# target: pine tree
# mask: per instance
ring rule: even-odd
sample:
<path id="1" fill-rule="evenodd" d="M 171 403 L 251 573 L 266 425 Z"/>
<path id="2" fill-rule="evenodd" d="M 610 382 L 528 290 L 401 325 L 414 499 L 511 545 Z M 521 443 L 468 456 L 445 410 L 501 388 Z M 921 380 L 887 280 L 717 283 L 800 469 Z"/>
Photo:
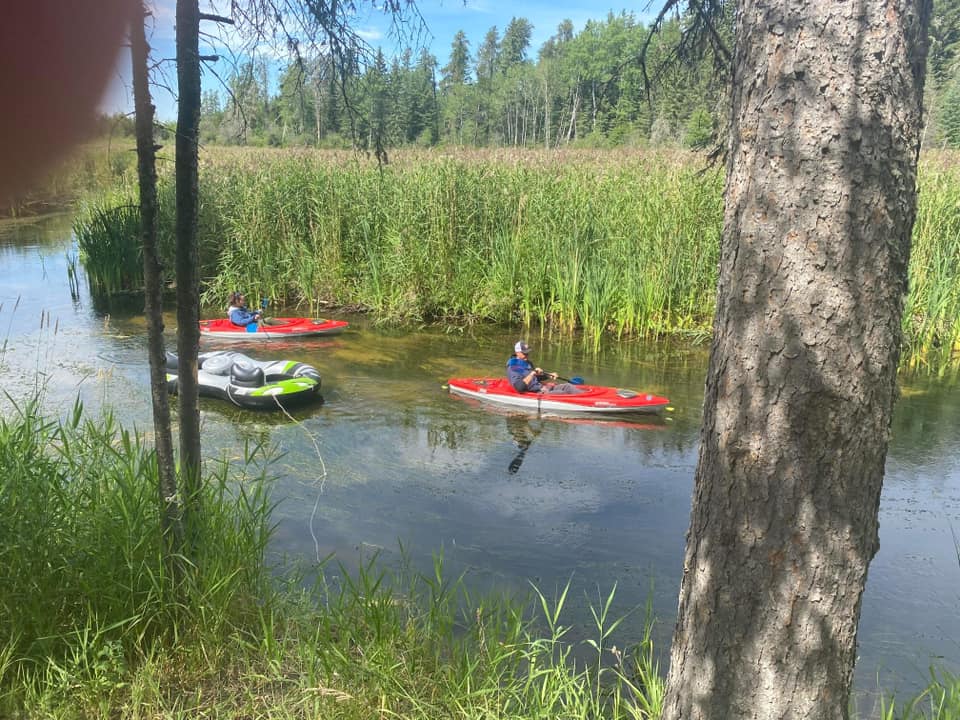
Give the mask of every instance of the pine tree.
<path id="1" fill-rule="evenodd" d="M 941 132 L 944 144 L 951 148 L 960 148 L 960 77 L 955 77 L 949 84 L 941 99 L 939 118 Z"/>
<path id="2" fill-rule="evenodd" d="M 442 75 L 440 85 L 441 92 L 446 95 L 452 87 L 465 84 L 469 81 L 469 70 L 471 59 L 469 48 L 469 43 L 464 32 L 460 29 L 454 37 L 451 47 L 450 59 L 447 65 L 442 68 Z"/>

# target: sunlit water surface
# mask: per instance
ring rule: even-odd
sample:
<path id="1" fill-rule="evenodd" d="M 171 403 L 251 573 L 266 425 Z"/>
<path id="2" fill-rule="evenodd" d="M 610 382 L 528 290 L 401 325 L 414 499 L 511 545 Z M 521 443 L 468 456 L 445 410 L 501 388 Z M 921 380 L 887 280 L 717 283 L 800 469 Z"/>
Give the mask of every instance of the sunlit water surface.
<path id="1" fill-rule="evenodd" d="M 239 348 L 261 358 L 290 358 L 314 364 L 322 373 L 324 404 L 286 415 L 239 410 L 217 400 L 201 400 L 206 456 L 241 458 L 245 442 L 264 443 L 283 452 L 274 466 L 277 528 L 273 551 L 309 565 L 332 554 L 349 569 L 376 553 L 388 564 L 400 563 L 402 555 L 424 570 L 440 552 L 449 577 L 464 573 L 472 589 L 528 591 L 532 582 L 550 597 L 570 581 L 568 621 L 590 636 L 590 605 L 598 606 L 615 585 L 614 617 L 651 600 L 657 620 L 655 639 L 665 653 L 672 632 L 696 458 L 706 360 L 705 347 L 608 342 L 596 356 L 576 342 L 530 337 L 538 365 L 601 384 L 628 387 L 669 395 L 674 409 L 665 420 L 595 421 L 541 419 L 496 411 L 449 395 L 442 386 L 448 377 L 500 373 L 518 332 L 490 327 L 447 333 L 432 328 L 393 330 L 375 327 L 364 317 L 349 317 L 351 329 L 339 337 L 295 342 L 219 344 L 204 340 L 203 349 Z M 960 534 L 960 391 L 945 381 L 904 380 L 897 410 L 881 505 L 881 549 L 872 564 L 862 610 L 856 682 L 862 713 L 878 687 L 907 694 L 925 685 L 931 663 L 956 670 L 960 661 L 958 610 L 960 606 L 960 568 L 952 527 Z M 143 300 L 100 307 L 93 304 L 81 272 L 79 296 L 71 296 L 67 270 L 75 253 L 68 216 L 0 225 L 0 362 L 7 392 L 22 399 L 42 385 L 46 410 L 64 414 L 78 395 L 93 413 L 109 407 L 127 425 L 151 434 Z M 620 627 L 614 641 L 621 645 L 637 638 L 642 610 Z M 175 314 L 166 314 L 168 346 L 174 348 Z"/>

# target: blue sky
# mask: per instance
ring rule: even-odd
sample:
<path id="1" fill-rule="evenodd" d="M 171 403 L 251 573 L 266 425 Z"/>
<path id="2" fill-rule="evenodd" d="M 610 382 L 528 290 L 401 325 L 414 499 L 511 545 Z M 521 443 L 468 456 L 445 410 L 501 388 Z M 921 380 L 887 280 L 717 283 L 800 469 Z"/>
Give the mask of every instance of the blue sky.
<path id="1" fill-rule="evenodd" d="M 631 11 L 639 20 L 650 21 L 650 0 L 621 0 L 615 6 L 581 0 L 516 0 L 512 3 L 501 0 L 418 0 L 417 5 L 430 33 L 419 38 L 419 42 L 437 57 L 441 67 L 448 61 L 451 42 L 458 29 L 464 31 L 470 44 L 471 52 L 475 53 L 489 29 L 495 25 L 501 35 L 513 17 L 527 18 L 533 26 L 529 56 L 534 57 L 543 43 L 556 32 L 557 27 L 565 18 L 572 21 L 576 33 L 591 19 L 601 20 L 610 12 Z M 152 32 L 148 31 L 154 59 L 172 59 L 174 55 L 174 32 L 175 0 L 154 0 L 154 15 Z M 355 28 L 373 47 L 380 46 L 389 57 L 398 51 L 397 39 L 390 35 L 389 23 L 382 14 L 371 11 L 359 15 Z M 126 112 L 132 110 L 132 91 L 129 87 L 129 56 L 124 52 L 119 60 L 115 79 L 103 103 L 103 109 L 108 112 Z M 154 87 L 153 94 L 159 120 L 172 120 L 177 115 L 173 93 L 161 87 Z M 166 70 L 159 75 L 159 85 L 175 86 L 175 72 L 171 61 L 160 65 Z M 204 75 L 204 89 L 217 88 L 219 81 L 208 72 Z M 201 0 L 201 11 L 212 11 L 207 0 Z M 229 73 L 229 67 L 221 67 L 219 71 L 222 76 Z M 201 45 L 201 52 L 211 51 Z"/>

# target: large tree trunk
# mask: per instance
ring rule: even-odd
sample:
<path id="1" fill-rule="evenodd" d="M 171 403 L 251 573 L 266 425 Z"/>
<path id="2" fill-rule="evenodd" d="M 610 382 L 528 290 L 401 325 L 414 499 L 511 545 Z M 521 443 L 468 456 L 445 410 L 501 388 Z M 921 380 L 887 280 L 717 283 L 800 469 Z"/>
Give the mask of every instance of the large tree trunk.
<path id="1" fill-rule="evenodd" d="M 176 271 L 179 370 L 178 375 L 180 456 L 182 479 L 188 510 L 198 490 L 201 458 L 197 370 L 197 360 L 199 345 L 199 282 L 197 236 L 198 212 L 198 141 L 201 89 L 199 54 L 199 15 L 198 0 L 176 0 L 176 45 L 178 88 L 178 118 L 176 140 Z"/>
<path id="2" fill-rule="evenodd" d="M 901 335 L 900 324 L 915 205 L 928 1 L 895 0 L 830 3 L 811 1 L 740 0 L 737 13 L 731 140 L 717 307 L 692 510 L 664 710 L 664 719 L 847 718 L 861 600 L 870 560 L 878 549 L 878 508 L 893 405 Z"/>
<path id="3" fill-rule="evenodd" d="M 134 7 L 131 29 L 132 74 L 134 94 L 142 245 L 145 286 L 145 311 L 148 335 L 148 351 L 156 453 L 158 468 L 158 487 L 163 535 L 166 541 L 165 551 L 172 567 L 176 570 L 183 552 L 183 534 L 180 503 L 177 488 L 170 416 L 166 378 L 161 267 L 158 255 L 157 230 L 158 207 L 156 185 L 156 151 L 153 134 L 154 107 L 150 96 L 148 66 L 149 47 L 145 37 L 144 27 L 147 11 L 142 2 L 137 2 Z"/>

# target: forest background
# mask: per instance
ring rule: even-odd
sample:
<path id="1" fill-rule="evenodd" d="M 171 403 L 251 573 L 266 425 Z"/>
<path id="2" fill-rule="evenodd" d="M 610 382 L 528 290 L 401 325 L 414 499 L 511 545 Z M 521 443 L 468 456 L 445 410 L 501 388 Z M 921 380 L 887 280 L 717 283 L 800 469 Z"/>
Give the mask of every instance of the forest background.
<path id="1" fill-rule="evenodd" d="M 281 67 L 271 54 L 239 54 L 217 84 L 204 83 L 200 142 L 209 145 L 382 149 L 401 146 L 540 147 L 664 147 L 711 148 L 717 137 L 723 137 L 724 87 L 716 73 L 712 49 L 685 47 L 680 37 L 688 20 L 682 16 L 667 19 L 661 33 L 650 36 L 650 25 L 627 10 L 590 21 L 578 32 L 568 18 L 540 48 L 531 47 L 534 27 L 527 18 L 514 17 L 503 31 L 491 26 L 478 46 L 473 47 L 462 29 L 450 39 L 447 57 L 438 57 L 425 48 L 403 50 L 395 57 L 387 57 L 381 48 L 336 68 L 320 48 L 312 54 L 305 48 Z M 960 41 L 960 0 L 937 0 L 931 20 L 924 144 L 925 148 L 960 147 L 960 75 L 956 68 Z M 133 117 L 117 114 L 104 120 L 113 132 L 133 134 Z M 732 17 L 728 14 L 719 30 L 728 48 L 732 46 Z"/>

